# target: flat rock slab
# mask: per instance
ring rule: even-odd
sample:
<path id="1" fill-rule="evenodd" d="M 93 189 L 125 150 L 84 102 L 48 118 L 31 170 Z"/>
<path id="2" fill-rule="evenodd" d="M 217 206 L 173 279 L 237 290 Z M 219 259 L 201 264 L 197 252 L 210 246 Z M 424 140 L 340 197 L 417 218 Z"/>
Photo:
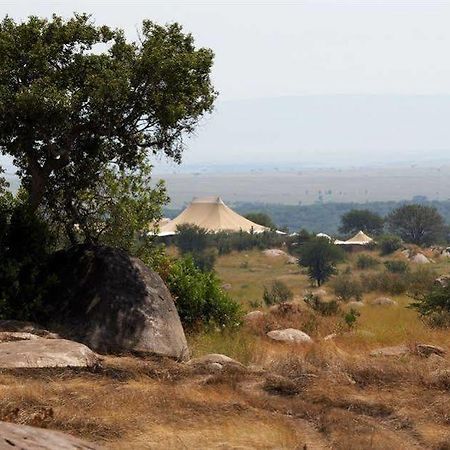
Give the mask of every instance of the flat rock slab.
<path id="1" fill-rule="evenodd" d="M 214 367 L 219 367 L 218 365 L 222 366 L 221 367 L 229 365 L 234 366 L 245 367 L 241 363 L 225 355 L 221 354 L 207 354 L 200 357 L 191 359 L 187 364 L 193 366 L 205 366 L 214 365 Z"/>
<path id="2" fill-rule="evenodd" d="M 396 306 L 397 304 L 397 302 L 387 297 L 378 297 L 370 302 L 371 305 L 382 306 Z"/>
<path id="3" fill-rule="evenodd" d="M 0 332 L 11 333 L 26 333 L 34 335 L 41 337 L 50 338 L 60 338 L 56 333 L 53 333 L 38 325 L 34 323 L 25 321 L 9 320 L 0 320 Z"/>
<path id="4" fill-rule="evenodd" d="M 0 343 L 3 342 L 17 341 L 41 339 L 42 338 L 34 334 L 26 332 L 10 332 L 2 331 L 4 332 L 0 332 Z"/>
<path id="5" fill-rule="evenodd" d="M 26 340 L 0 343 L 0 368 L 14 369 L 15 368 L 38 368 L 61 367 L 80 367 L 85 368 L 94 366 L 99 363 L 99 359 L 97 355 L 85 345 L 72 341 L 61 339 L 37 339 L 35 340 Z"/>
<path id="6" fill-rule="evenodd" d="M 411 352 L 410 348 L 408 346 L 404 345 L 397 345 L 399 346 L 394 346 L 381 348 L 374 350 L 369 354 L 372 356 L 393 356 L 398 357 L 410 354 Z"/>
<path id="7" fill-rule="evenodd" d="M 290 328 L 288 329 L 270 331 L 267 334 L 268 337 L 274 340 L 291 343 L 298 343 L 309 344 L 314 343 L 309 335 L 299 330 Z"/>
<path id="8" fill-rule="evenodd" d="M 42 429 L 29 426 L 3 422 L 0 422 L 0 450 L 92 450 L 99 450 L 100 447 L 77 438 L 60 432 L 46 429 Z"/>

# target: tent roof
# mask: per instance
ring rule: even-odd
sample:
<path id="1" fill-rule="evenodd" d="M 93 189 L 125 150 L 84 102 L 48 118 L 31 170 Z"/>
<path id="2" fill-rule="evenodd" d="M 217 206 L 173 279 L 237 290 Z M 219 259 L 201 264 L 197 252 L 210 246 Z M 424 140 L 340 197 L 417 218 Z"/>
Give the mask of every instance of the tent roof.
<path id="1" fill-rule="evenodd" d="M 224 203 L 220 197 L 206 197 L 202 198 L 194 199 L 183 212 L 179 214 L 176 218 L 165 224 L 161 224 L 159 235 L 164 236 L 176 233 L 178 225 L 191 224 L 204 228 L 211 232 L 227 231 L 236 232 L 242 231 L 249 232 L 252 230 L 256 233 L 260 233 L 268 230 L 268 228 L 255 223 L 236 213 Z"/>
<path id="2" fill-rule="evenodd" d="M 349 239 L 345 241 L 335 241 L 336 244 L 341 245 L 366 245 L 372 242 L 373 240 L 371 237 L 367 236 L 364 232 L 360 231 L 356 234 L 356 235 Z"/>

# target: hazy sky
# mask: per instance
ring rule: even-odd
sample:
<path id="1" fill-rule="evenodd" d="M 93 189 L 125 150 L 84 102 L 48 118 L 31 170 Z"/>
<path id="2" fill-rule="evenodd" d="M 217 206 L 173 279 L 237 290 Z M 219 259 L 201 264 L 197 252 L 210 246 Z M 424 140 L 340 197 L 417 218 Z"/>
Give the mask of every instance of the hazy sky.
<path id="1" fill-rule="evenodd" d="M 198 45 L 211 47 L 216 55 L 213 72 L 214 84 L 220 95 L 215 113 L 203 123 L 194 139 L 190 140 L 184 159 L 187 164 L 226 164 L 268 162 L 323 163 L 330 160 L 337 164 L 362 163 L 370 156 L 373 160 L 386 161 L 393 155 L 399 160 L 440 159 L 450 154 L 450 131 L 447 125 L 447 113 L 450 109 L 450 96 L 434 100 L 387 100 L 373 109 L 365 100 L 319 100 L 310 100 L 300 97 L 288 107 L 277 100 L 261 109 L 256 99 L 334 94 L 407 95 L 450 95 L 450 1 L 387 0 L 383 1 L 321 0 L 299 1 L 251 0 L 125 1 L 69 1 L 0 1 L 0 13 L 21 20 L 30 15 L 50 16 L 53 12 L 67 17 L 74 11 L 91 13 L 97 24 L 107 24 L 125 29 L 129 38 L 135 39 L 142 20 L 146 18 L 162 23 L 177 21 L 193 34 Z M 238 102 L 246 99 L 254 102 Z"/>
<path id="2" fill-rule="evenodd" d="M 411 94 L 450 93 L 450 2 L 427 0 L 355 1 L 347 0 L 275 1 L 253 0 L 235 1 L 225 0 L 163 1 L 59 1 L 18 0 L 0 2 L 0 12 L 21 20 L 31 14 L 48 16 L 54 12 L 67 16 L 73 11 L 92 13 L 97 23 L 105 23 L 124 28 L 130 37 L 134 37 L 142 19 L 147 18 L 160 22 L 178 21 L 195 36 L 199 45 L 212 47 L 216 54 L 214 80 L 223 100 L 310 94 L 363 93 L 376 94 Z"/>

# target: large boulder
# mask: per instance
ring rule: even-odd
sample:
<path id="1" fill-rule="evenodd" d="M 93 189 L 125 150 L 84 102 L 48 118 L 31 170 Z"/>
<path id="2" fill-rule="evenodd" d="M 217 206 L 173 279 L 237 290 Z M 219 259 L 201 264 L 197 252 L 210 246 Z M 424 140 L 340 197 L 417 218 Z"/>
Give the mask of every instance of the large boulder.
<path id="1" fill-rule="evenodd" d="M 100 448 L 95 445 L 85 441 L 61 432 L 4 422 L 0 422 L 0 450 L 10 450 L 14 449 L 27 450 L 95 450 Z"/>
<path id="2" fill-rule="evenodd" d="M 425 255 L 421 253 L 418 253 L 412 257 L 411 260 L 413 263 L 420 264 L 429 264 L 430 262 L 430 261 Z"/>
<path id="3" fill-rule="evenodd" d="M 48 273 L 56 276 L 59 281 L 47 299 L 46 310 L 47 325 L 55 325 L 64 336 L 84 343 L 100 353 L 128 353 L 151 354 L 171 357 L 182 360 L 188 359 L 188 346 L 174 301 L 168 289 L 158 274 L 148 268 L 141 260 L 129 256 L 125 251 L 104 246 L 78 245 L 67 251 L 57 253 L 49 264 Z"/>
<path id="4" fill-rule="evenodd" d="M 37 368 L 60 367 L 82 367 L 80 368 L 92 367 L 98 364 L 99 360 L 96 354 L 86 346 L 80 343 L 62 339 L 47 339 L 38 337 L 38 339 L 14 341 L 0 343 L 0 368 L 14 369 L 19 368 Z"/>

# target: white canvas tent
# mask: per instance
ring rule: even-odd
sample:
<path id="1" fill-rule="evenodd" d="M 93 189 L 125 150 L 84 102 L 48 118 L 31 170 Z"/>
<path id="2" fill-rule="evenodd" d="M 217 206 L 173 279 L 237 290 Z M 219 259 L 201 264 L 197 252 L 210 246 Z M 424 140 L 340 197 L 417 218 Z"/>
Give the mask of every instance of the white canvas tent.
<path id="1" fill-rule="evenodd" d="M 159 236 L 167 236 L 176 234 L 177 226 L 187 224 L 196 225 L 214 233 L 222 231 L 235 232 L 243 231 L 248 232 L 261 233 L 270 229 L 255 223 L 249 220 L 235 212 L 224 203 L 220 197 L 206 197 L 202 198 L 194 199 L 184 211 L 175 218 L 167 223 L 163 224 L 160 223 L 160 227 Z"/>
<path id="2" fill-rule="evenodd" d="M 334 244 L 341 245 L 358 245 L 362 246 L 370 244 L 373 240 L 371 237 L 367 236 L 364 232 L 360 231 L 356 234 L 356 235 L 349 239 L 345 241 L 336 240 Z"/>

